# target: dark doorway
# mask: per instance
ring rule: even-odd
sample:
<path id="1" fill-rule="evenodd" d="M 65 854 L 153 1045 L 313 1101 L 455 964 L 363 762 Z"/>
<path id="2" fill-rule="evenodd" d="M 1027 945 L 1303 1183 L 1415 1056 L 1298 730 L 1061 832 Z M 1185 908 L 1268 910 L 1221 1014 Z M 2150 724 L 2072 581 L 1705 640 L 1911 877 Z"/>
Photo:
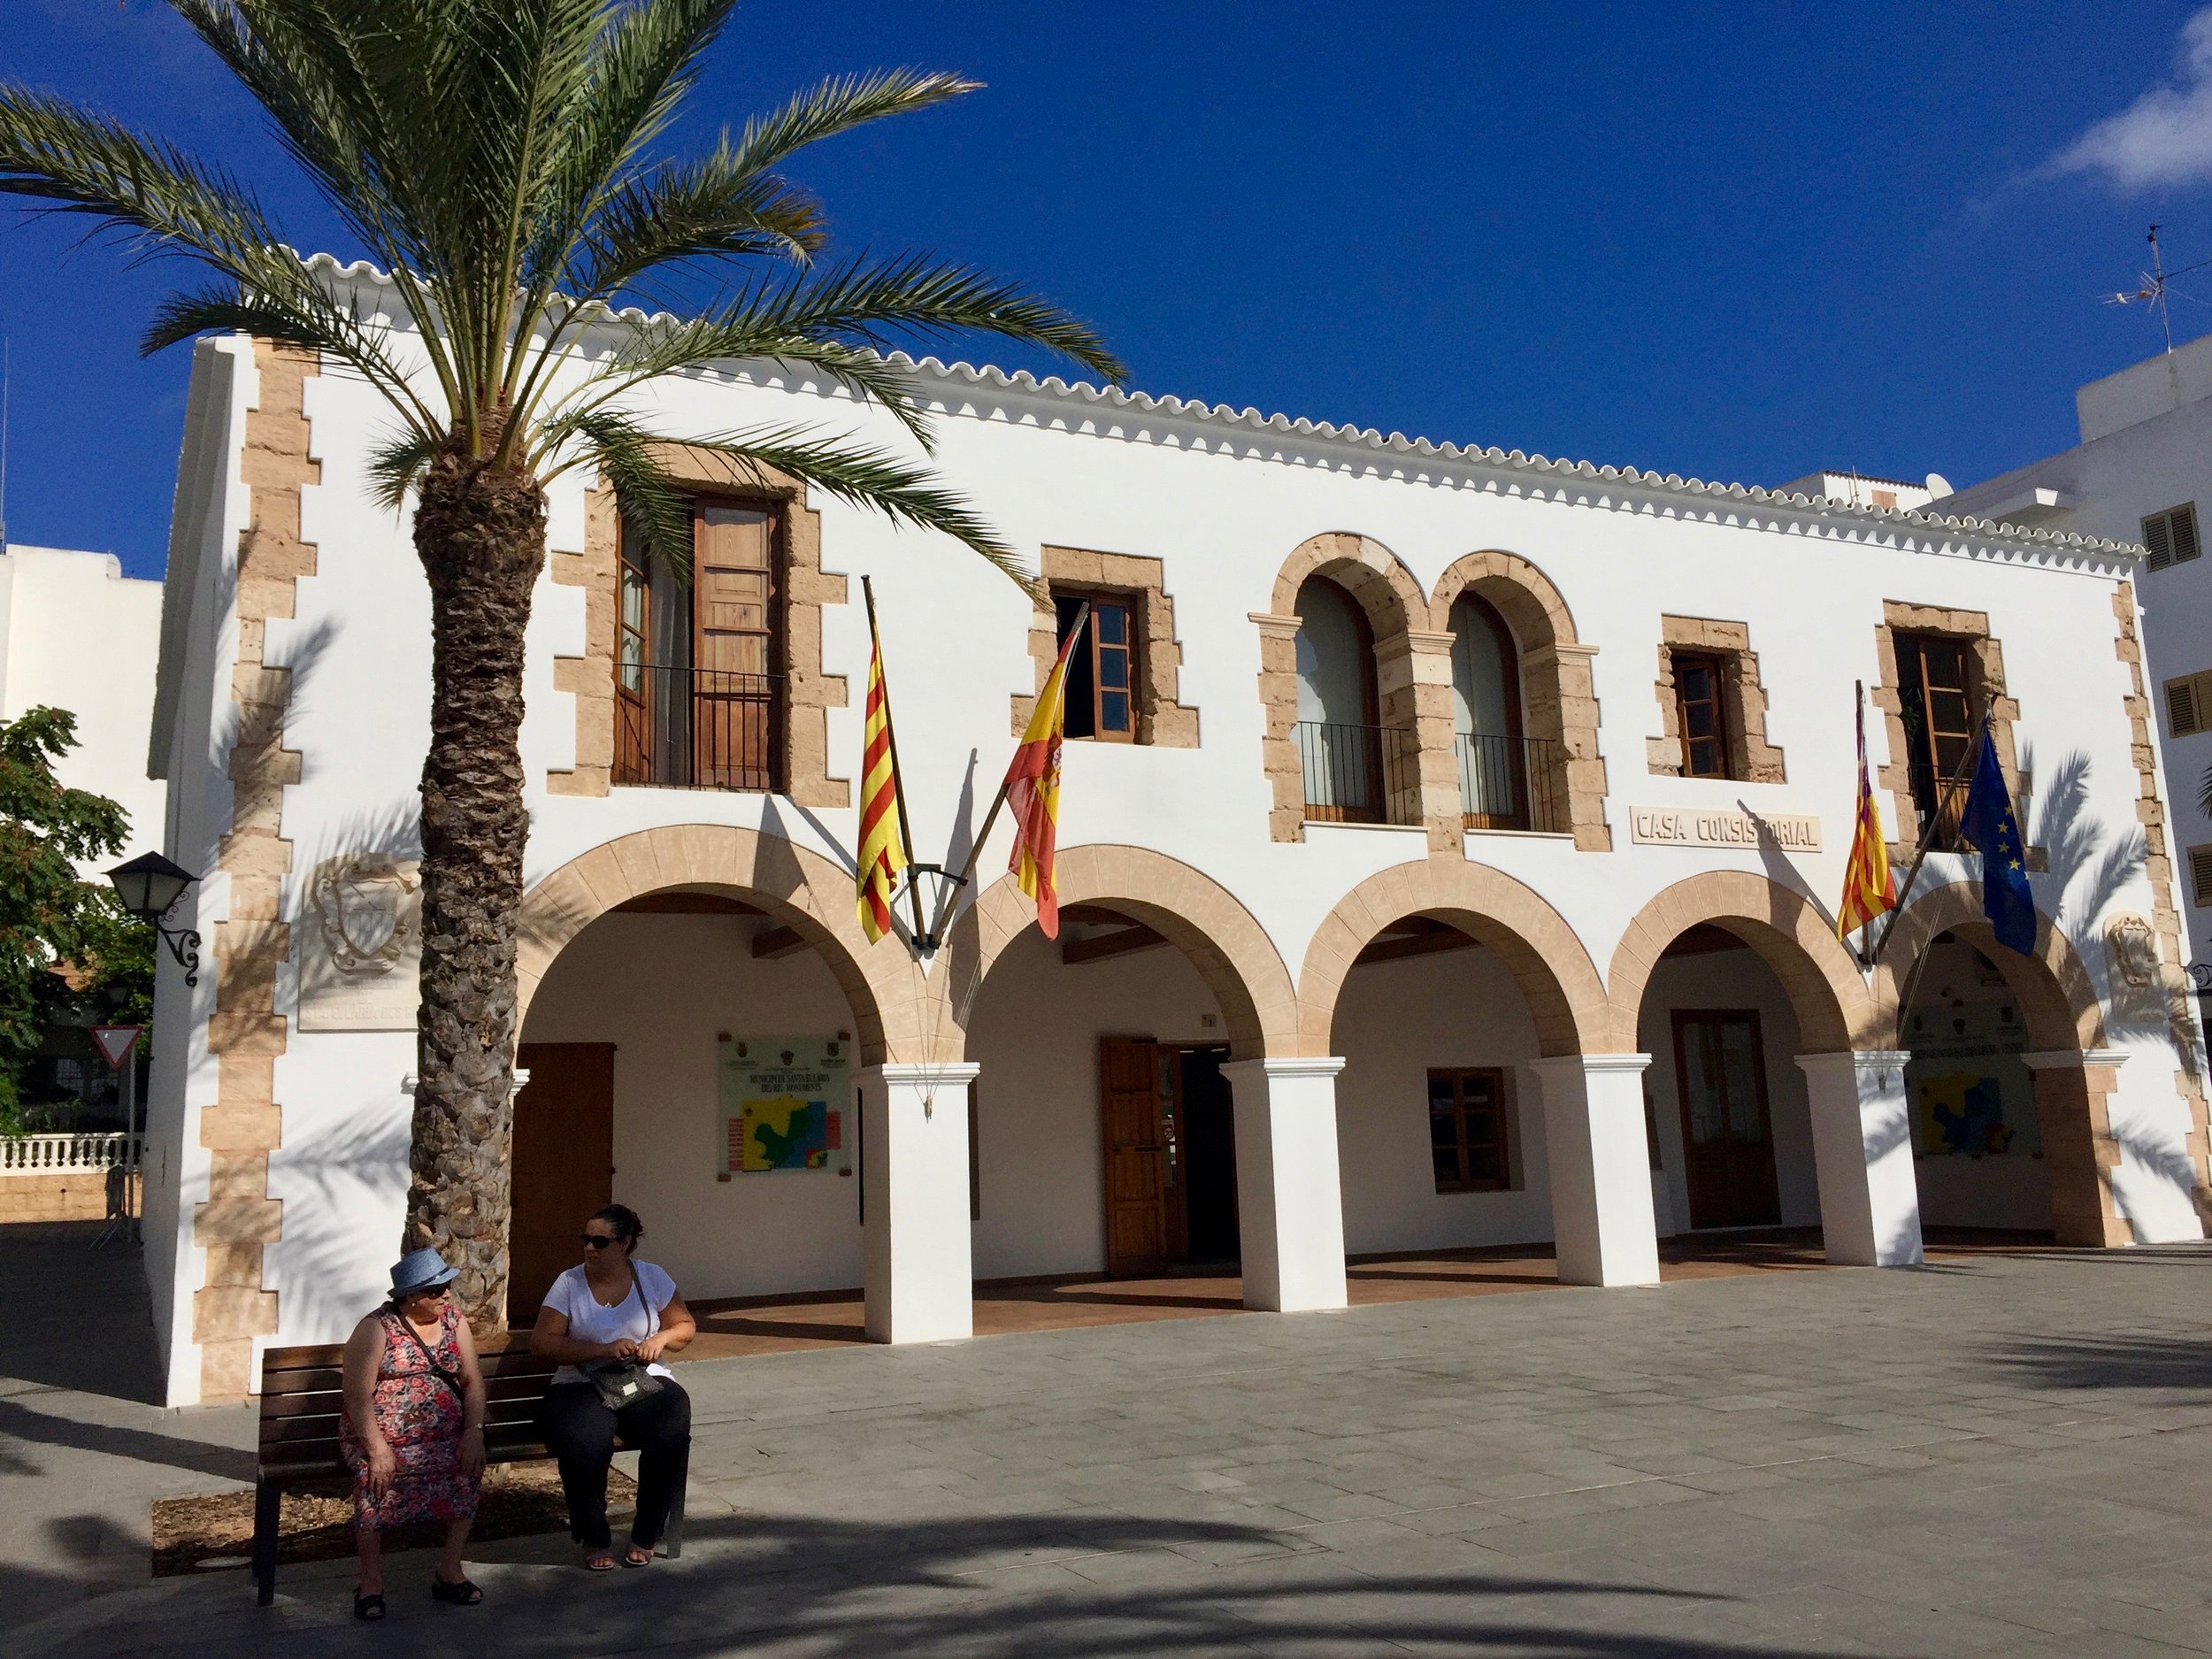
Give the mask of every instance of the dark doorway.
<path id="1" fill-rule="evenodd" d="M 1180 1071 L 1187 1227 L 1187 1260 L 1194 1264 L 1228 1264 L 1240 1260 L 1235 1149 L 1232 1091 L 1220 1069 L 1230 1055 L 1225 1046 L 1181 1049 Z"/>
<path id="2" fill-rule="evenodd" d="M 525 1043 L 518 1046 L 516 1064 L 530 1072 L 530 1080 L 515 1099 L 511 1171 L 511 1264 L 508 1304 L 510 1325 L 529 1325 L 554 1279 L 580 1256 L 577 1240 L 584 1221 L 611 1200 L 614 1044 L 607 1043 Z"/>
<path id="3" fill-rule="evenodd" d="M 1774 1225 L 1781 1219 L 1759 1019 L 1755 1010 L 1675 1010 L 1672 1020 L 1692 1229 Z"/>

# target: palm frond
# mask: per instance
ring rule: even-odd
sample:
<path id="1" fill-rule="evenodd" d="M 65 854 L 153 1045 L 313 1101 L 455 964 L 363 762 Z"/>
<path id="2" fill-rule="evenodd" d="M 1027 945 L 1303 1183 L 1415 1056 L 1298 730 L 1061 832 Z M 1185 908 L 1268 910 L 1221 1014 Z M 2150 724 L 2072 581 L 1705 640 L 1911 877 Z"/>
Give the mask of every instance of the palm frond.
<path id="1" fill-rule="evenodd" d="M 374 501 L 396 514 L 403 511 L 409 490 L 420 480 L 434 455 L 436 445 L 432 436 L 407 428 L 372 447 L 367 467 Z"/>
<path id="2" fill-rule="evenodd" d="M 604 411 L 577 416 L 568 428 L 569 434 L 581 442 L 581 453 L 614 488 L 622 514 L 649 555 L 687 574 L 690 567 L 692 525 L 691 501 L 657 459 L 657 439 L 629 416 Z"/>
<path id="3" fill-rule="evenodd" d="M 130 238 L 139 257 L 171 251 L 192 252 L 236 274 L 242 258 L 279 241 L 256 200 L 224 173 L 199 163 L 174 148 L 145 139 L 106 118 L 14 85 L 0 84 L 0 194 L 41 198 L 59 213 L 86 216 Z"/>
<path id="4" fill-rule="evenodd" d="M 772 115 L 749 119 L 734 148 L 726 145 L 733 166 L 744 175 L 779 167 L 798 150 L 863 125 L 925 109 L 980 88 L 982 83 L 955 73 L 907 68 L 830 78 L 798 94 Z"/>

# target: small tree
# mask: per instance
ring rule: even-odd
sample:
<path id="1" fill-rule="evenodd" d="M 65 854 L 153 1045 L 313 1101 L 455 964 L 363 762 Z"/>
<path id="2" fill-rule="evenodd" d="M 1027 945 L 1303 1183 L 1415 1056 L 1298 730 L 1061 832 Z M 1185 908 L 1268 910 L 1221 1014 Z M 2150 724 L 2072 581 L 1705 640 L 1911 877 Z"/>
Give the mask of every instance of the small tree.
<path id="1" fill-rule="evenodd" d="M 100 976 L 127 966 L 129 922 L 107 890 L 79 877 L 80 864 L 119 852 L 127 832 L 127 815 L 117 803 L 92 792 L 65 787 L 53 772 L 53 762 L 76 746 L 73 714 L 42 705 L 0 726 L 0 1119 L 19 1127 L 20 1077 L 67 987 L 56 969 L 75 964 Z"/>
<path id="2" fill-rule="evenodd" d="M 396 428 L 375 467 L 388 504 L 413 503 L 412 539 L 428 583 L 433 633 L 430 745 L 421 780 L 423 939 L 419 1070 L 404 1246 L 438 1248 L 461 1271 L 455 1290 L 480 1331 L 504 1323 L 518 921 L 528 823 L 518 753 L 525 631 L 544 556 L 549 483 L 582 467 L 612 482 L 649 551 L 687 560 L 690 518 L 658 455 L 662 439 L 720 454 L 736 478 L 780 476 L 961 542 L 1019 579 L 1019 563 L 979 515 L 911 458 L 833 432 L 768 426 L 704 434 L 657 432 L 641 411 L 656 379 L 747 358 L 808 365 L 890 411 L 926 453 L 933 426 L 910 378 L 879 350 L 895 342 L 979 332 L 1048 349 L 1110 381 L 1122 370 L 1094 329 L 999 278 L 926 257 L 856 257 L 816 271 L 828 236 L 820 204 L 780 172 L 806 145 L 977 89 L 960 75 L 901 69 L 825 81 L 687 159 L 660 150 L 736 0 L 169 0 L 250 93 L 361 250 L 385 270 L 416 330 L 395 328 L 301 262 L 260 204 L 224 171 L 53 96 L 0 83 L 0 188 L 120 232 L 143 252 L 186 257 L 213 280 L 165 303 L 143 341 L 149 351 L 211 331 L 238 331 L 308 349 L 369 383 L 388 402 Z M 724 282 L 721 299 L 687 319 L 665 315 L 666 281 L 704 265 Z M 626 325 L 618 312 L 634 304 L 657 314 Z"/>

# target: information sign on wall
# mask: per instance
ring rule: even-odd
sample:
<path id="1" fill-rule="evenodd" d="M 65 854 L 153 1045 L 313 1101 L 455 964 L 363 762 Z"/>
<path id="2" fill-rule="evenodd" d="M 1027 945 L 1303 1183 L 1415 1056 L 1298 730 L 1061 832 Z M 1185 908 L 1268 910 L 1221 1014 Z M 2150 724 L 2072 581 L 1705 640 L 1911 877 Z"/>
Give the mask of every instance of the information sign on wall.
<path id="1" fill-rule="evenodd" d="M 1705 848 L 1749 849 L 1767 846 L 1788 852 L 1818 852 L 1821 845 L 1821 824 L 1816 815 L 1755 813 L 1737 809 L 1701 809 L 1636 805 L 1629 808 L 1632 838 L 1636 843 Z"/>
<path id="2" fill-rule="evenodd" d="M 725 1179 L 736 1174 L 811 1170 L 849 1171 L 849 1041 L 835 1038 L 802 1037 L 722 1038 L 718 1044 L 718 1173 Z"/>

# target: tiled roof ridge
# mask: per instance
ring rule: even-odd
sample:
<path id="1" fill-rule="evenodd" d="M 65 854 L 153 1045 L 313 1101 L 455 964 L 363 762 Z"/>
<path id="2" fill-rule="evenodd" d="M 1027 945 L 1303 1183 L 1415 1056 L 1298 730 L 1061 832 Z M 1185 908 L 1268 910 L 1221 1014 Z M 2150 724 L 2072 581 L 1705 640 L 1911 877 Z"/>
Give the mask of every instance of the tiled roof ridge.
<path id="1" fill-rule="evenodd" d="M 1277 413 L 1111 387 L 895 351 L 887 355 L 887 363 L 939 380 L 1191 419 L 1209 424 L 1316 439 L 1365 451 L 1424 457 L 1571 477 L 1615 481 L 1678 494 L 1815 511 L 1824 515 L 1886 520 L 1987 535 L 2023 543 L 2140 558 L 2145 550 L 2138 544 L 1917 509 L 1882 508 L 1734 482 L 1716 482 L 1638 468 L 1558 458 L 1494 446 L 1467 445 Z M 304 258 L 306 268 L 329 278 L 391 287 L 389 275 L 365 259 L 342 265 L 333 256 L 321 252 Z M 636 327 L 683 321 L 672 313 L 595 305 L 609 320 Z"/>

